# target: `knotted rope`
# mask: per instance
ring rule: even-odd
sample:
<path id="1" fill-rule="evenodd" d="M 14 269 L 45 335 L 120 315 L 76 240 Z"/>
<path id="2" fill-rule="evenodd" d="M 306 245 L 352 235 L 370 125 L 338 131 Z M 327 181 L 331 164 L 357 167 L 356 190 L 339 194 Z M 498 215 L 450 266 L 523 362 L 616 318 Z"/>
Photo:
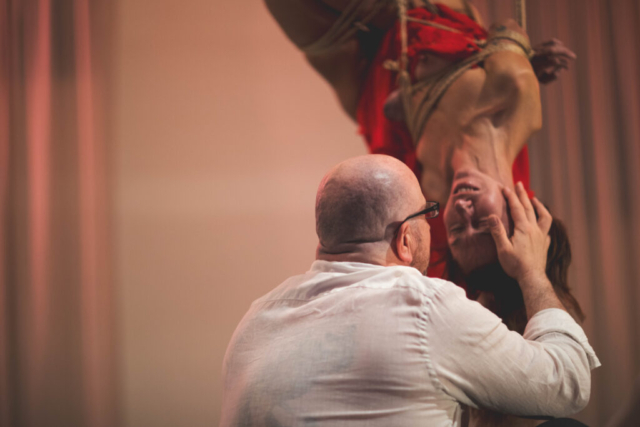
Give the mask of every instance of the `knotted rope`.
<path id="1" fill-rule="evenodd" d="M 398 72 L 398 80 L 406 123 L 416 146 L 430 116 L 435 109 L 438 102 L 452 83 L 466 71 L 485 60 L 490 55 L 499 51 L 509 50 L 525 54 L 529 59 L 531 55 L 531 49 L 526 38 L 516 32 L 504 29 L 490 35 L 487 41 L 472 40 L 476 45 L 481 46 L 481 50 L 465 59 L 446 68 L 437 74 L 412 84 L 408 66 L 407 22 L 415 22 L 448 31 L 460 33 L 458 30 L 445 25 L 423 20 L 415 19 L 407 16 L 407 0 L 397 0 L 401 35 L 401 50 L 399 59 L 395 61 L 386 61 L 385 67 Z M 412 101 L 418 94 L 422 95 L 415 109 Z M 515 42 L 518 46 L 508 43 L 500 43 L 501 38 Z M 517 0 L 516 2 L 524 9 L 524 0 Z M 520 18 L 524 19 L 523 12 L 519 12 Z"/>
<path id="2" fill-rule="evenodd" d="M 384 67 L 398 72 L 398 83 L 405 115 L 405 120 L 415 145 L 418 141 L 430 116 L 433 112 L 438 102 L 453 82 L 465 72 L 483 61 L 492 54 L 499 51 L 508 50 L 524 53 L 529 59 L 532 52 L 528 42 L 521 34 L 505 29 L 492 34 L 487 41 L 471 40 L 482 49 L 467 58 L 448 67 L 436 75 L 412 84 L 409 72 L 407 22 L 413 22 L 460 34 L 460 31 L 442 24 L 418 19 L 408 16 L 408 2 L 420 3 L 428 10 L 437 13 L 437 8 L 427 0 L 395 0 L 397 6 L 401 35 L 401 51 L 397 61 L 390 60 L 385 62 Z M 359 31 L 368 31 L 366 24 L 372 20 L 380 10 L 394 0 L 352 0 L 327 32 L 319 40 L 301 49 L 308 54 L 318 54 L 336 47 L 350 39 Z M 514 0 L 517 21 L 524 30 L 526 26 L 526 15 L 525 0 Z M 471 9 L 467 0 L 463 0 L 467 15 L 473 18 Z M 422 97 L 414 109 L 412 101 L 420 93 Z M 500 43 L 500 38 L 515 42 L 518 46 L 508 43 Z"/>

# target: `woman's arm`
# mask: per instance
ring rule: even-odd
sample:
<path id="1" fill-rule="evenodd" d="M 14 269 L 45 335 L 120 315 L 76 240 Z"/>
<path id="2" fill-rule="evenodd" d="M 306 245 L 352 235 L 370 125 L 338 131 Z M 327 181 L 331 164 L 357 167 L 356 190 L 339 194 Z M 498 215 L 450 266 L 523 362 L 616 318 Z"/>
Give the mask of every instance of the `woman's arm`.
<path id="1" fill-rule="evenodd" d="M 498 104 L 502 106 L 493 116 L 494 126 L 504 128 L 508 135 L 510 161 L 513 161 L 531 135 L 540 129 L 542 122 L 541 104 L 538 80 L 529 60 L 519 43 L 506 39 L 499 39 L 495 42 L 510 44 L 512 49 L 498 51 L 485 60 L 486 82 L 482 102 L 489 106 Z M 508 20 L 501 27 L 519 34 L 528 42 L 528 38 L 522 29 L 512 20 Z"/>

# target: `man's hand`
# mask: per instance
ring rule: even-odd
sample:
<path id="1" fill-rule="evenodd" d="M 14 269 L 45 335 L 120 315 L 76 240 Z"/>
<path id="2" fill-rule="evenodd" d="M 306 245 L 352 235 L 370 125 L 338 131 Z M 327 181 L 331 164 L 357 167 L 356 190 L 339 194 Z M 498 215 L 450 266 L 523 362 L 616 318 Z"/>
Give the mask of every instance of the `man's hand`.
<path id="1" fill-rule="evenodd" d="M 516 185 L 515 193 L 506 187 L 503 191 L 508 203 L 514 223 L 514 232 L 510 240 L 504 226 L 496 215 L 489 216 L 490 231 L 496 244 L 499 261 L 505 272 L 521 284 L 530 282 L 532 278 L 545 278 L 546 256 L 550 241 L 548 234 L 552 221 L 551 215 L 542 204 L 534 197 L 533 202 L 540 218 L 536 220 L 536 212 L 521 182 Z"/>
<path id="2" fill-rule="evenodd" d="M 559 40 L 555 38 L 538 45 L 533 48 L 534 54 L 531 60 L 532 67 L 540 83 L 544 84 L 556 80 L 559 74 L 561 69 L 568 69 L 569 62 L 576 59 L 575 53 L 569 49 Z"/>

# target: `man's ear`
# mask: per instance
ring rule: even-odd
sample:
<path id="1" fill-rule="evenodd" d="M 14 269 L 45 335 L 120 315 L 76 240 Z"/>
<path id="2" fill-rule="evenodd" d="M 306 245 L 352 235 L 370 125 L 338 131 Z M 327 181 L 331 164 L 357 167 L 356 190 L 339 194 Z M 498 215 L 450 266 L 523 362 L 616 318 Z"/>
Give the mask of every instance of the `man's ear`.
<path id="1" fill-rule="evenodd" d="M 385 102 L 383 109 L 385 115 L 389 120 L 394 121 L 405 121 L 405 116 L 401 93 L 399 89 L 398 89 L 390 93 Z"/>
<path id="2" fill-rule="evenodd" d="M 414 244 L 414 238 L 411 233 L 410 224 L 405 222 L 400 227 L 397 233 L 397 237 L 395 240 L 395 250 L 397 258 L 407 265 L 410 265 L 413 260 L 412 248 Z"/>

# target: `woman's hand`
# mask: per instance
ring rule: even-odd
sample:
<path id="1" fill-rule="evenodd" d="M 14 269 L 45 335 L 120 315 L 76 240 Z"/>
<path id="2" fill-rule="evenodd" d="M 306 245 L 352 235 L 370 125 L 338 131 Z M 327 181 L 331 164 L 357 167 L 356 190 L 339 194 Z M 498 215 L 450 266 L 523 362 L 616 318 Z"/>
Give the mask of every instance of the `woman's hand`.
<path id="1" fill-rule="evenodd" d="M 555 38 L 538 45 L 533 48 L 534 54 L 531 60 L 532 67 L 540 83 L 548 83 L 557 79 L 559 74 L 562 69 L 568 69 L 569 62 L 576 59 L 576 54 L 568 48 L 559 40 Z"/>

